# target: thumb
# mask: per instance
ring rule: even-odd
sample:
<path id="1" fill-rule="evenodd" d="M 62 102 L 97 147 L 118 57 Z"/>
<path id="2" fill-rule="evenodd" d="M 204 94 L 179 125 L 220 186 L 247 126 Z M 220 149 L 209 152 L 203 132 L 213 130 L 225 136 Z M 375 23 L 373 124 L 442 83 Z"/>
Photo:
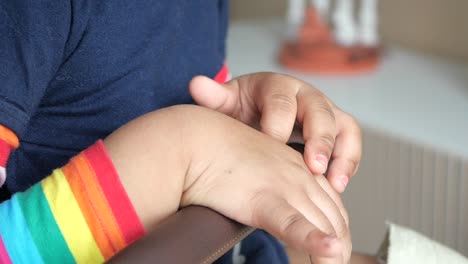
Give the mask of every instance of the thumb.
<path id="1" fill-rule="evenodd" d="M 237 91 L 238 89 L 236 85 L 232 85 L 232 87 L 228 87 L 227 85 L 223 85 L 205 76 L 195 76 L 191 81 L 189 85 L 189 90 L 192 97 L 198 105 L 202 106 L 221 112 L 225 114 L 232 115 L 235 109 L 238 102 L 238 95 Z"/>

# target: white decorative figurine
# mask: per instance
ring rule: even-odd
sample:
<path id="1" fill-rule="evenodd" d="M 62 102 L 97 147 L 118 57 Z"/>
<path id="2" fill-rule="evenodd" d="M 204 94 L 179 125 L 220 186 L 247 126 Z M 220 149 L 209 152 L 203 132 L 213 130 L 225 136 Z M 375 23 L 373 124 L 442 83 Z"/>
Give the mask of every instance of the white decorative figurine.
<path id="1" fill-rule="evenodd" d="M 280 63 L 287 67 L 297 70 L 315 73 L 356 73 L 375 69 L 379 59 L 379 50 L 378 19 L 377 8 L 378 0 L 335 0 L 334 9 L 330 11 L 331 0 L 289 0 L 287 15 L 286 42 L 280 52 Z M 355 7 L 359 3 L 359 9 L 355 17 Z M 333 24 L 333 32 L 328 24 L 330 20 Z"/>
<path id="2" fill-rule="evenodd" d="M 335 8 L 331 17 L 334 24 L 335 31 L 333 33 L 334 38 L 337 43 L 344 46 L 362 45 L 367 46 L 375 46 L 379 45 L 377 25 L 377 0 L 361 0 L 357 22 L 354 16 L 354 10 L 355 0 L 335 0 Z M 297 39 L 297 35 L 298 31 L 304 23 L 305 14 L 307 8 L 307 4 L 305 0 L 289 0 L 287 15 L 287 39 L 292 40 Z M 309 6 L 315 9 L 322 23 L 327 23 L 329 16 L 330 0 L 309 0 Z"/>

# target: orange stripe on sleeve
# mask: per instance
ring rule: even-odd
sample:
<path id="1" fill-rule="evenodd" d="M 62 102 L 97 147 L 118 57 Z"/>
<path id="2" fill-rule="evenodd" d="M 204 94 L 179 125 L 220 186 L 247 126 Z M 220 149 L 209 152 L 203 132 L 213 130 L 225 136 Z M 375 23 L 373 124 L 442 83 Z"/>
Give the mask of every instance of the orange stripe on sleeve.
<path id="1" fill-rule="evenodd" d="M 144 227 L 139 218 L 129 198 L 109 155 L 108 154 L 102 141 L 98 141 L 91 147 L 85 150 L 83 153 L 98 179 L 99 183 L 120 228 L 127 243 L 130 244 L 144 236 L 145 232 Z"/>
<path id="2" fill-rule="evenodd" d="M 79 206 L 91 232 L 92 233 L 101 252 L 106 261 L 118 252 L 113 246 L 108 234 L 106 234 L 103 219 L 101 219 L 99 215 L 95 213 L 98 210 L 92 205 L 94 205 L 91 201 L 86 188 L 77 170 L 70 163 L 62 168 L 63 174 L 65 174 L 76 200 Z"/>
<path id="3" fill-rule="evenodd" d="M 2 125 L 0 125 L 0 139 L 2 139 L 6 142 L 14 149 L 16 149 L 19 145 L 19 140 L 15 133 L 8 128 Z"/>
<path id="4" fill-rule="evenodd" d="M 105 232 L 108 236 L 115 250 L 119 251 L 125 248 L 126 244 L 125 240 L 117 222 L 101 188 L 94 172 L 89 165 L 82 153 L 71 160 L 70 163 L 81 177 L 82 182 L 89 200 L 93 206 L 95 211 L 94 212 L 102 222 L 102 226 Z"/>

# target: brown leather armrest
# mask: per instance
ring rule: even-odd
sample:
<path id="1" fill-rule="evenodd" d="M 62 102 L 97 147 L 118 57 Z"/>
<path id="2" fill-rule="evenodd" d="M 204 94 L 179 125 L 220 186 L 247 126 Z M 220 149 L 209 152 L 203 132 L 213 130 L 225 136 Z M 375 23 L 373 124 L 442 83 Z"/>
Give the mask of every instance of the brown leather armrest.
<path id="1" fill-rule="evenodd" d="M 166 220 L 152 233 L 135 243 L 113 258 L 108 262 L 115 264 L 121 263 L 125 264 L 130 263 L 136 264 L 143 263 L 172 263 L 176 264 L 181 263 L 211 263 L 220 257 L 255 229 L 242 225 L 210 209 L 199 206 L 191 206 L 181 210 L 177 213 Z M 290 144 L 291 147 L 303 154 L 304 146 L 300 144 Z"/>
<path id="2" fill-rule="evenodd" d="M 227 218 L 220 214 L 208 208 L 197 206 L 191 206 L 181 210 L 162 223 L 153 233 L 149 234 L 144 238 L 138 241 L 109 261 L 114 264 L 121 263 L 132 263 L 136 264 L 141 263 L 211 263 L 221 256 L 255 229 L 247 227 Z"/>

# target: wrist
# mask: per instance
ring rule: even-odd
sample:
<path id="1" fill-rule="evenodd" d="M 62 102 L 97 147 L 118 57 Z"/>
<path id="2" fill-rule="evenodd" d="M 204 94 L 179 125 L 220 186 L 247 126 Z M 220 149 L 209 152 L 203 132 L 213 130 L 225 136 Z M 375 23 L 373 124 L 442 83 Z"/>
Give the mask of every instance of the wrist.
<path id="1" fill-rule="evenodd" d="M 176 212 L 179 207 L 184 185 L 186 172 L 190 161 L 189 157 L 185 155 L 181 131 L 178 127 L 180 113 L 178 109 L 170 107 L 150 113 L 138 118 L 122 127 L 105 139 L 104 143 L 117 171 L 121 181 L 136 211 L 146 230 L 151 230 L 161 221 Z"/>
<path id="2" fill-rule="evenodd" d="M 218 188 L 217 183 L 217 179 L 223 174 L 232 172 L 230 168 L 233 157 L 233 151 L 232 147 L 237 144 L 244 145 L 244 137 L 246 130 L 257 132 L 240 122 L 223 114 L 210 109 L 198 106 L 183 106 L 183 110 L 180 116 L 181 132 L 184 139 L 188 144 L 184 146 L 184 150 L 190 158 L 189 166 L 186 172 L 185 180 L 181 200 L 181 207 L 192 205 L 200 205 L 210 207 L 212 194 Z"/>

